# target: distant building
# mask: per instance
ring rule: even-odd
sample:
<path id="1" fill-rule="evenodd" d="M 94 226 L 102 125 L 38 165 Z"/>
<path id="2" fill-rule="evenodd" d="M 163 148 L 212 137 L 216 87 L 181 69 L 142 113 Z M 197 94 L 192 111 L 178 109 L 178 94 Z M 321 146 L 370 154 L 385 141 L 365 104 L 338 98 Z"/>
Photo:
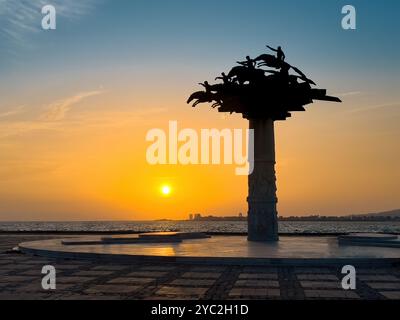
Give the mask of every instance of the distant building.
<path id="1" fill-rule="evenodd" d="M 200 220 L 202 218 L 201 214 L 197 213 L 194 215 L 194 220 Z"/>
<path id="2" fill-rule="evenodd" d="M 241 213 L 239 213 L 239 218 L 243 218 L 243 214 Z"/>
<path id="3" fill-rule="evenodd" d="M 193 220 L 193 214 L 189 214 L 189 220 Z"/>

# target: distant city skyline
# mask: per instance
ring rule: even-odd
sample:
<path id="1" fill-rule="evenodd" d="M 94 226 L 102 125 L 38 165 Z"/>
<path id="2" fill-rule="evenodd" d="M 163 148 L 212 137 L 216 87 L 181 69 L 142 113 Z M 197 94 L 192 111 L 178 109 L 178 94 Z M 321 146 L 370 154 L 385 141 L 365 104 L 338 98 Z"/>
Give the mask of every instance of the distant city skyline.
<path id="1" fill-rule="evenodd" d="M 338 220 L 351 221 L 379 221 L 396 220 L 400 220 L 400 209 L 390 210 L 391 211 L 368 213 L 356 213 L 345 215 L 332 215 L 330 216 L 320 215 L 316 213 L 299 216 L 279 216 L 279 220 L 297 221 L 295 220 L 306 221 L 321 221 L 330 220 L 334 221 Z M 246 221 L 248 217 L 242 213 L 235 215 L 222 216 L 218 216 L 211 214 L 194 213 L 196 214 L 188 214 L 189 221 L 198 221 L 229 220 L 233 221 L 237 220 Z"/>

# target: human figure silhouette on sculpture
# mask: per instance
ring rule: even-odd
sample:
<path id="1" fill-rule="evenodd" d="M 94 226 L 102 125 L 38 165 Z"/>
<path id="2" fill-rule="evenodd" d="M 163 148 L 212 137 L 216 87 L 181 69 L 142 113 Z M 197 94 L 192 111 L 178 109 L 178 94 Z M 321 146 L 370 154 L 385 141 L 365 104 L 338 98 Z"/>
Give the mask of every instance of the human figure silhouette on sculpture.
<path id="1" fill-rule="evenodd" d="M 222 80 L 224 84 L 229 84 L 231 83 L 230 78 L 224 73 L 226 72 L 222 72 L 221 75 L 221 77 L 216 77 L 215 80 Z"/>
<path id="2" fill-rule="evenodd" d="M 286 57 L 281 47 L 282 46 L 278 46 L 278 47 L 279 48 L 275 49 L 267 45 L 267 49 L 268 48 L 273 51 L 276 52 L 277 52 L 277 58 L 280 62 L 284 62 L 284 61 Z"/>
<path id="3" fill-rule="evenodd" d="M 243 66 L 247 67 L 251 69 L 255 69 L 256 63 L 257 62 L 249 57 L 251 56 L 246 56 L 246 61 L 238 62 L 237 63 Z"/>
<path id="4" fill-rule="evenodd" d="M 281 77 L 287 82 L 289 82 L 289 75 L 290 65 L 289 65 L 286 63 L 284 63 L 281 68 L 280 73 Z"/>
<path id="5" fill-rule="evenodd" d="M 208 81 L 203 82 L 205 83 L 200 83 L 198 84 L 202 86 L 206 89 L 206 93 L 211 93 L 211 86 Z"/>

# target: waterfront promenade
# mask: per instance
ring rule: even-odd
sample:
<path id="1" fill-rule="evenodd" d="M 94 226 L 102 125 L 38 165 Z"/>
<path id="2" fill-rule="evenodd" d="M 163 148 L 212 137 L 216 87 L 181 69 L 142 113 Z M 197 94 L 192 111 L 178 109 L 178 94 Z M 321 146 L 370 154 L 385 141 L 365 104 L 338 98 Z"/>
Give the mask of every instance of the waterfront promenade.
<path id="1" fill-rule="evenodd" d="M 341 275 L 338 267 L 316 266 L 301 267 L 289 266 L 270 267 L 266 266 L 214 266 L 178 264 L 124 263 L 109 263 L 96 261 L 48 259 L 15 253 L 9 250 L 22 242 L 56 238 L 64 238 L 69 236 L 57 234 L 30 235 L 14 233 L 0 235 L 0 299 L 78 299 L 82 300 L 105 299 L 144 299 L 148 300 L 159 299 L 264 299 L 279 300 L 298 299 L 400 299 L 400 267 L 396 265 L 381 267 L 357 267 L 357 289 L 353 291 L 344 291 L 341 286 Z M 41 286 L 41 267 L 50 264 L 57 269 L 57 289 L 53 291 L 44 291 Z"/>

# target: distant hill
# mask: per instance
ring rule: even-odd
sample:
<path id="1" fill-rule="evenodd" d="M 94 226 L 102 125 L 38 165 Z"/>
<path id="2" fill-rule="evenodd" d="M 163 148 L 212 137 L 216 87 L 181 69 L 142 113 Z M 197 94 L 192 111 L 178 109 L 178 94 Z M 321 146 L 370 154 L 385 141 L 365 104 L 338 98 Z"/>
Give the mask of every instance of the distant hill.
<path id="1" fill-rule="evenodd" d="M 361 216 L 374 217 L 400 217 L 400 209 L 396 209 L 396 210 L 387 211 L 383 212 L 372 213 L 364 214 L 360 214 L 354 216 L 356 216 L 363 217 Z"/>
<path id="2" fill-rule="evenodd" d="M 395 221 L 400 221 L 400 208 L 395 210 L 388 211 L 382 212 L 369 213 L 359 214 L 354 214 L 342 216 L 322 216 L 318 215 L 304 216 L 279 217 L 280 220 L 285 221 L 390 221 L 388 220 Z"/>

